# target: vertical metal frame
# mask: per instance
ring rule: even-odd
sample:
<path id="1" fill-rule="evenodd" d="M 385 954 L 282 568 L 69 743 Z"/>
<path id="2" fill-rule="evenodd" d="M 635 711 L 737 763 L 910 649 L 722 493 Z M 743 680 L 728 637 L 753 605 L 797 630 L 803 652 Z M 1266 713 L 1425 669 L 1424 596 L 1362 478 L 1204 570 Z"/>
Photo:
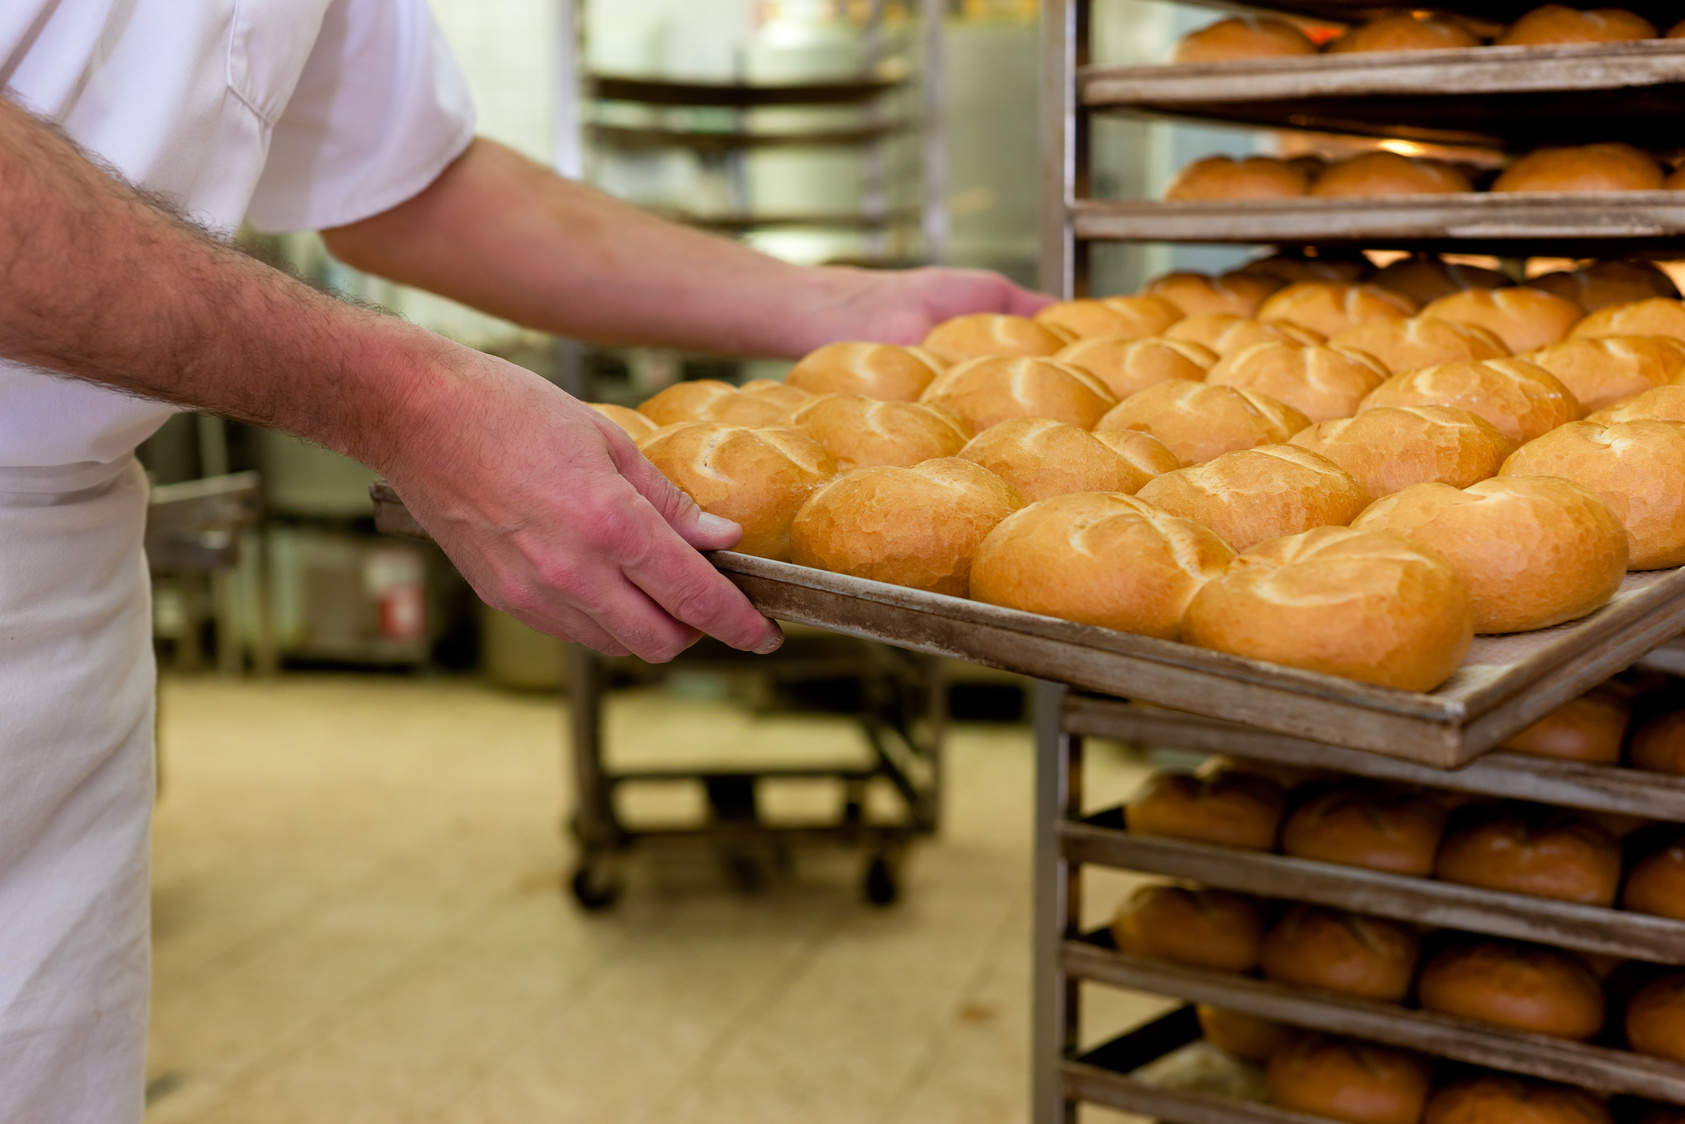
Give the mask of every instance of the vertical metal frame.
<path id="1" fill-rule="evenodd" d="M 1032 1124 L 1076 1124 L 1077 1103 L 1065 1097 L 1060 1063 L 1078 1046 L 1079 1028 L 1078 985 L 1063 972 L 1060 953 L 1063 941 L 1080 930 L 1080 867 L 1067 861 L 1061 854 L 1058 835 L 1059 822 L 1080 815 L 1082 804 L 1082 740 L 1063 731 L 1063 705 L 1069 689 L 1061 684 L 1039 681 L 1035 689 L 1036 760 L 1033 925 Z"/>
<path id="2" fill-rule="evenodd" d="M 922 161 L 922 199 L 921 230 L 926 261 L 939 264 L 946 258 L 951 226 L 947 203 L 948 185 L 943 109 L 945 72 L 943 44 L 946 0 L 920 0 L 920 27 L 922 54 L 922 73 L 920 77 Z"/>
<path id="3" fill-rule="evenodd" d="M 1041 99 L 1040 284 L 1043 290 L 1066 300 L 1087 292 L 1087 252 L 1074 236 L 1073 203 L 1087 193 L 1089 174 L 1088 124 L 1078 102 L 1076 75 L 1089 61 L 1091 0 L 1043 0 Z"/>

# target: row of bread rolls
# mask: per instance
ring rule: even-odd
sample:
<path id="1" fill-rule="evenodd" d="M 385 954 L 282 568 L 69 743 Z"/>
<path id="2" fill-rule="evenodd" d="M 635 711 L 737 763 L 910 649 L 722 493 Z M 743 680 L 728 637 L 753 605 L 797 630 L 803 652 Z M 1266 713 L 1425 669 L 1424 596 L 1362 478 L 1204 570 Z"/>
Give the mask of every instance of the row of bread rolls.
<path id="1" fill-rule="evenodd" d="M 1527 754 L 1600 765 L 1626 764 L 1637 769 L 1685 775 L 1685 710 L 1670 708 L 1661 711 L 1631 729 L 1634 709 L 1630 691 L 1614 680 L 1569 701 L 1503 742 L 1501 748 Z"/>

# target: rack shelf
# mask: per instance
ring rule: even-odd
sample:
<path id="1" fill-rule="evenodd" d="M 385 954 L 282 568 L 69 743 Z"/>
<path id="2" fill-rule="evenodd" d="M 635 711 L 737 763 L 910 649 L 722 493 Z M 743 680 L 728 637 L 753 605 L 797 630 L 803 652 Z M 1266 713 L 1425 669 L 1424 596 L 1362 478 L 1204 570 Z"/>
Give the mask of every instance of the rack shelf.
<path id="1" fill-rule="evenodd" d="M 649 126 L 628 126 L 594 123 L 589 128 L 590 134 L 598 143 L 629 149 L 650 149 L 678 147 L 705 153 L 723 153 L 752 149 L 791 147 L 859 146 L 911 131 L 907 123 L 887 123 L 855 127 L 780 133 L 737 131 L 707 131 Z"/>
<path id="2" fill-rule="evenodd" d="M 587 96 L 603 100 L 664 106 L 753 108 L 758 107 L 865 103 L 906 86 L 906 79 L 866 79 L 836 82 L 775 84 L 727 82 L 693 82 L 602 74 L 596 74 L 587 79 Z"/>
<path id="3" fill-rule="evenodd" d="M 1242 3 L 1235 0 L 1190 0 L 1200 6 L 1234 11 L 1286 13 L 1339 22 L 1349 22 L 1397 11 L 1401 5 L 1360 0 L 1273 0 L 1257 3 Z M 1423 9 L 1462 15 L 1484 21 L 1509 22 L 1539 6 L 1538 0 L 1455 0 L 1455 2 L 1428 3 L 1415 6 Z M 1682 18 L 1678 7 L 1667 0 L 1626 0 L 1619 6 L 1647 17 L 1664 32 Z"/>

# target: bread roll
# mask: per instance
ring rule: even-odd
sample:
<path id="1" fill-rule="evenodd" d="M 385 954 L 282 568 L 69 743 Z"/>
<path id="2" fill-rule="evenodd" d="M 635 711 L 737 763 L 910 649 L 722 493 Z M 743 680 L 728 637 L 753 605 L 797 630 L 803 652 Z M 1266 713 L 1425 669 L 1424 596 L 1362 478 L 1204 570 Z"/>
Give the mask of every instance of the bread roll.
<path id="1" fill-rule="evenodd" d="M 1366 408 L 1351 418 L 1322 422 L 1293 436 L 1291 443 L 1321 454 L 1349 471 L 1372 497 L 1380 498 L 1419 483 L 1438 482 L 1461 488 L 1493 476 L 1516 445 L 1488 421 L 1464 409 L 1434 406 Z"/>
<path id="2" fill-rule="evenodd" d="M 1489 289 L 1502 287 L 1511 283 L 1503 274 L 1493 270 L 1457 263 L 1447 262 L 1435 255 L 1415 254 L 1391 263 L 1376 273 L 1370 282 L 1375 286 L 1400 293 L 1423 305 L 1441 297 L 1468 289 Z"/>
<path id="3" fill-rule="evenodd" d="M 1309 178 L 1303 169 L 1285 161 L 1256 155 L 1238 160 L 1225 154 L 1199 160 L 1183 168 L 1165 191 L 1165 200 L 1175 202 L 1264 199 L 1304 196 L 1309 186 Z"/>
<path id="4" fill-rule="evenodd" d="M 1323 526 L 1345 526 L 1368 504 L 1368 497 L 1356 480 L 1330 460 L 1293 445 L 1274 444 L 1225 454 L 1210 461 L 1159 476 L 1140 489 L 1138 499 L 1176 516 L 1206 525 L 1238 552 L 1248 550 L 1267 540 Z"/>
<path id="5" fill-rule="evenodd" d="M 1548 370 L 1572 392 L 1584 410 L 1600 412 L 1666 384 L 1685 371 L 1685 344 L 1665 337 L 1604 337 L 1573 339 L 1529 352 L 1521 357 Z M 1651 416 L 1641 413 L 1601 420 L 1600 424 Z M 1661 420 L 1685 420 L 1683 416 Z"/>
<path id="6" fill-rule="evenodd" d="M 1221 971 L 1246 972 L 1256 965 L 1264 921 L 1258 903 L 1244 895 L 1161 884 L 1144 885 L 1118 906 L 1111 927 L 1116 948 L 1128 955 L 1164 960 Z"/>
<path id="7" fill-rule="evenodd" d="M 1145 287 L 1142 293 L 1168 300 L 1177 306 L 1185 316 L 1204 313 L 1219 313 L 1245 317 L 1253 316 L 1264 299 L 1285 284 L 1277 279 L 1256 274 L 1230 272 L 1214 278 L 1197 272 L 1176 272 L 1153 279 Z"/>
<path id="8" fill-rule="evenodd" d="M 1350 523 L 1354 529 L 1389 531 L 1433 547 L 1447 558 L 1467 588 L 1474 608 L 1476 633 L 1487 634 L 1530 631 L 1577 619 L 1605 605 L 1620 588 L 1628 561 L 1625 530 L 1619 518 L 1601 499 L 1576 483 L 1550 476 L 1509 476 L 1482 481 L 1462 491 L 1437 482 L 1417 485 L 1379 500 Z"/>
<path id="9" fill-rule="evenodd" d="M 1573 325 L 1583 318 L 1584 313 L 1575 302 L 1547 291 L 1525 287 L 1465 291 L 1441 298 L 1422 310 L 1423 316 L 1475 325 L 1494 334 L 1509 352 L 1516 354 L 1557 343 L 1566 338 Z"/>
<path id="10" fill-rule="evenodd" d="M 1118 401 L 1103 382 L 1080 368 L 1045 358 L 994 357 L 961 362 L 943 373 L 922 394 L 921 401 L 951 411 L 975 434 L 1001 422 L 1016 417 L 1045 417 L 1090 430 Z"/>
<path id="11" fill-rule="evenodd" d="M 1061 330 L 1073 339 L 1104 337 L 1137 339 L 1157 336 L 1183 317 L 1181 309 L 1167 299 L 1154 296 L 1117 296 L 1100 299 L 1079 299 L 1049 305 L 1035 315 L 1036 322 Z"/>
<path id="12" fill-rule="evenodd" d="M 1634 867 L 1626 880 L 1621 905 L 1626 910 L 1685 921 L 1685 838 L 1676 837 L 1673 842 L 1644 856 Z"/>
<path id="13" fill-rule="evenodd" d="M 1566 387 L 1545 369 L 1516 358 L 1448 363 L 1394 376 L 1363 399 L 1363 408 L 1437 405 L 1467 410 L 1485 418 L 1513 441 L 1523 444 L 1581 416 L 1580 406 Z"/>
<path id="14" fill-rule="evenodd" d="M 742 392 L 771 402 L 791 413 L 814 399 L 815 395 L 804 389 L 779 380 L 765 378 L 747 381 L 741 387 Z"/>
<path id="15" fill-rule="evenodd" d="M 1493 183 L 1490 190 L 1496 192 L 1596 192 L 1661 190 L 1665 176 L 1662 166 L 1647 153 L 1625 143 L 1603 143 L 1580 146 L 1541 148 L 1515 161 Z"/>
<path id="16" fill-rule="evenodd" d="M 1629 761 L 1633 768 L 1675 774 L 1685 774 L 1685 711 L 1675 711 L 1652 719 L 1639 729 L 1633 738 L 1629 751 Z"/>
<path id="17" fill-rule="evenodd" d="M 1494 44 L 1501 46 L 1534 46 L 1589 43 L 1604 43 L 1655 38 L 1658 33 L 1654 25 L 1632 12 L 1611 8 L 1588 11 L 1579 11 L 1552 2 L 1529 12 L 1512 25 Z"/>
<path id="18" fill-rule="evenodd" d="M 1278 342 L 1258 344 L 1218 360 L 1206 375 L 1207 385 L 1229 386 L 1265 395 L 1300 411 L 1311 423 L 1354 415 L 1364 396 L 1390 377 L 1390 371 L 1372 355 L 1342 346 L 1301 346 Z M 1383 319 L 1353 330 L 1358 332 L 1377 324 L 1404 323 Z"/>
<path id="19" fill-rule="evenodd" d="M 946 365 L 926 349 L 875 343 L 845 342 L 827 345 L 807 355 L 794 366 L 786 378 L 786 383 L 814 394 L 845 393 L 892 401 L 914 401 Z"/>
<path id="20" fill-rule="evenodd" d="M 1620 400 L 1617 404 L 1603 408 L 1588 416 L 1586 421 L 1605 426 L 1640 420 L 1685 422 L 1685 385 L 1674 384 L 1655 387 L 1642 393 Z"/>
<path id="21" fill-rule="evenodd" d="M 1103 382 L 1119 401 L 1149 386 L 1172 379 L 1203 380 L 1209 367 L 1218 360 L 1216 354 L 1198 344 L 1159 338 L 1135 339 L 1108 337 L 1097 337 L 1078 341 L 1057 353 L 1055 360 L 1087 371 Z"/>
<path id="22" fill-rule="evenodd" d="M 1612 305 L 1630 303 L 1658 297 L 1676 299 L 1681 295 L 1668 275 L 1653 263 L 1641 261 L 1612 260 L 1592 263 L 1574 270 L 1548 273 L 1529 279 L 1527 286 L 1549 291 L 1573 300 L 1589 313 Z"/>
<path id="23" fill-rule="evenodd" d="M 1685 38 L 1685 20 L 1675 25 L 1667 32 L 1666 38 L 1672 39 L 1677 38 Z"/>
<path id="24" fill-rule="evenodd" d="M 1625 1030 L 1629 1045 L 1637 1053 L 1668 1059 L 1677 1062 L 1685 1062 L 1685 973 L 1675 972 L 1654 979 L 1640 990 L 1628 1004 L 1625 1017 Z"/>
<path id="25" fill-rule="evenodd" d="M 1474 188 L 1465 175 L 1451 164 L 1439 160 L 1407 157 L 1393 152 L 1383 150 L 1360 154 L 1335 163 L 1322 172 L 1309 186 L 1308 195 L 1332 197 L 1362 197 L 1473 192 Z"/>
<path id="26" fill-rule="evenodd" d="M 643 454 L 666 478 L 689 495 L 705 512 L 737 522 L 743 529 L 743 538 L 733 550 L 783 561 L 791 560 L 791 521 L 807 499 L 837 473 L 835 462 L 821 446 L 805 436 L 780 428 L 747 428 L 715 422 L 687 422 L 665 427 L 649 435 L 638 445 Z"/>
<path id="27" fill-rule="evenodd" d="M 1631 421 L 1604 427 L 1587 421 L 1565 425 L 1522 446 L 1508 457 L 1500 471 L 1502 476 L 1556 476 L 1570 480 L 1599 496 L 1621 520 L 1628 534 L 1629 568 L 1635 570 L 1663 569 L 1685 564 L 1685 491 L 1678 485 L 1685 468 L 1685 424 L 1660 421 Z"/>
<path id="28" fill-rule="evenodd" d="M 1287 321 L 1310 329 L 1330 338 L 1357 325 L 1376 318 L 1407 316 L 1417 311 L 1414 302 L 1398 293 L 1372 286 L 1343 284 L 1330 282 L 1305 282 L 1291 285 L 1268 298 L 1260 308 L 1258 319 L 1266 322 Z"/>
<path id="29" fill-rule="evenodd" d="M 1161 440 L 1179 460 L 1188 465 L 1202 463 L 1228 452 L 1287 441 L 1288 437 L 1309 425 L 1309 420 L 1294 409 L 1264 395 L 1227 386 L 1211 386 L 1191 381 L 1169 380 L 1135 394 L 1104 415 L 1095 426 L 1096 430 L 1130 429 L 1148 433 Z"/>
<path id="30" fill-rule="evenodd" d="M 1474 807 L 1447 835 L 1436 861 L 1436 876 L 1450 882 L 1589 905 L 1608 906 L 1614 902 L 1621 872 L 1621 848 L 1608 832 L 1585 818 L 1548 808 L 1514 805 Z"/>
<path id="31" fill-rule="evenodd" d="M 1299 903 L 1290 908 L 1264 937 L 1258 956 L 1264 977 L 1291 985 L 1333 991 L 1389 1002 L 1400 1002 L 1409 991 L 1419 951 L 1419 938 L 1413 929 L 1398 922 Z"/>
<path id="32" fill-rule="evenodd" d="M 1284 1109 L 1353 1124 L 1418 1124 L 1430 1089 L 1431 1064 L 1421 1055 L 1317 1033 L 1292 1040 L 1271 1056 L 1265 1078 L 1268 1103 Z"/>
<path id="33" fill-rule="evenodd" d="M 1486 1073 L 1442 1086 L 1429 1098 L 1423 1117 L 1423 1124 L 1614 1124 L 1613 1116 L 1603 1103 L 1583 1090 L 1566 1086 L 1522 1079 L 1508 1074 Z"/>
<path id="34" fill-rule="evenodd" d="M 1196 1017 L 1206 1040 L 1228 1053 L 1248 1061 L 1263 1062 L 1293 1037 L 1293 1031 L 1284 1025 L 1250 1015 L 1200 1003 L 1196 1008 Z"/>
<path id="35" fill-rule="evenodd" d="M 1181 462 L 1156 438 L 1147 433 L 1131 430 L 1116 430 L 1102 431 L 1096 430 L 1093 436 L 1123 457 L 1143 472 L 1153 476 L 1176 470 L 1182 466 Z"/>
<path id="36" fill-rule="evenodd" d="M 1000 524 L 979 549 L 971 576 L 971 597 L 983 602 L 1168 640 L 1176 639 L 1186 605 L 1202 585 L 1223 571 L 1235 554 L 1207 527 L 1169 514 L 1122 494 L 1085 492 L 1059 496 L 1033 505 Z"/>
<path id="37" fill-rule="evenodd" d="M 1191 343 L 1204 347 L 1217 356 L 1226 356 L 1261 343 L 1282 342 L 1300 345 L 1315 345 L 1325 343 L 1325 338 L 1321 334 L 1288 322 L 1266 323 L 1221 313 L 1199 313 L 1190 315 L 1167 330 L 1164 338 L 1170 341 Z"/>
<path id="38" fill-rule="evenodd" d="M 1525 754 L 1605 765 L 1619 764 L 1632 707 L 1623 695 L 1601 686 L 1557 708 L 1538 721 L 1502 742 L 1500 748 Z"/>
<path id="39" fill-rule="evenodd" d="M 751 428 L 780 425 L 788 413 L 788 408 L 768 399 L 743 393 L 740 389 L 718 380 L 704 379 L 677 383 L 659 392 L 636 408 L 659 427 L 690 421 L 706 421 Z"/>
<path id="40" fill-rule="evenodd" d="M 1138 834 L 1185 839 L 1237 848 L 1260 850 L 1272 850 L 1286 799 L 1279 786 L 1264 777 L 1241 772 L 1224 772 L 1207 778 L 1178 772 L 1157 772 L 1144 781 L 1124 807 L 1127 830 Z"/>
<path id="41" fill-rule="evenodd" d="M 591 407 L 623 431 L 635 442 L 641 440 L 659 428 L 653 420 L 633 409 L 618 405 L 603 403 L 591 403 Z"/>
<path id="42" fill-rule="evenodd" d="M 1646 336 L 1665 337 L 1685 343 L 1685 301 L 1662 298 L 1651 298 L 1627 304 L 1607 306 L 1590 314 L 1576 325 L 1570 335 L 1575 338 L 1596 338 L 1614 336 Z"/>
<path id="43" fill-rule="evenodd" d="M 959 419 L 940 407 L 911 402 L 879 400 L 852 394 L 837 393 L 820 396 L 791 414 L 785 425 L 817 442 L 831 454 L 841 472 L 882 465 L 911 467 L 927 459 L 957 455 L 969 438 L 969 432 Z"/>
<path id="44" fill-rule="evenodd" d="M 1411 792 L 1369 784 L 1346 784 L 1319 793 L 1296 808 L 1282 828 L 1282 852 L 1300 858 L 1385 871 L 1396 874 L 1422 876 L 1430 874 L 1447 817 L 1440 802 Z"/>
<path id="45" fill-rule="evenodd" d="M 1002 422 L 975 436 L 956 454 L 1002 477 L 1031 503 L 1072 492 L 1118 492 L 1132 495 L 1157 475 L 1096 438 L 1088 431 L 1043 417 L 1025 417 Z"/>
<path id="46" fill-rule="evenodd" d="M 797 514 L 791 530 L 791 557 L 797 564 L 958 597 L 967 593 L 973 555 L 987 534 L 1004 518 L 1024 505 L 1023 499 L 1007 482 L 968 461 L 948 457 L 928 460 L 909 469 L 889 466 L 863 469 L 839 478 L 813 495 Z"/>
<path id="47" fill-rule="evenodd" d="M 922 347 L 944 364 L 950 365 L 972 359 L 999 356 L 1050 356 L 1075 338 L 1053 325 L 1024 317 L 1002 314 L 977 313 L 956 317 L 936 326 L 925 338 Z"/>
<path id="48" fill-rule="evenodd" d="M 1329 43 L 1325 49 L 1331 53 L 1394 51 L 1478 47 L 1482 42 L 1458 17 L 1436 15 L 1423 12 L 1394 12 L 1354 26 Z"/>
<path id="49" fill-rule="evenodd" d="M 1551 1036 L 1579 1040 L 1588 1039 L 1603 1026 L 1606 1002 L 1598 981 L 1579 958 L 1551 949 L 1499 941 L 1485 941 L 1443 951 L 1425 966 L 1417 983 L 1418 1001 L 1423 1009 Z"/>
<path id="50" fill-rule="evenodd" d="M 1277 253 L 1247 262 L 1238 268 L 1239 272 L 1254 273 L 1275 278 L 1286 284 L 1314 281 L 1328 281 L 1349 284 L 1359 283 L 1374 272 L 1373 266 L 1361 252 L 1352 251 L 1342 255 L 1325 251 L 1312 258 L 1296 253 Z"/>
<path id="51" fill-rule="evenodd" d="M 1478 326 L 1424 314 L 1409 318 L 1384 317 L 1368 321 L 1334 336 L 1328 346 L 1365 354 L 1377 360 L 1389 376 L 1452 362 L 1484 360 L 1509 356 L 1509 349 L 1491 330 Z M 1354 403 L 1353 408 L 1342 416 L 1350 416 L 1357 411 Z"/>
<path id="52" fill-rule="evenodd" d="M 1176 48 L 1174 60 L 1178 64 L 1204 63 L 1246 59 L 1309 55 L 1317 54 L 1317 47 L 1298 27 L 1283 20 L 1252 16 L 1243 16 L 1226 19 L 1184 36 Z"/>

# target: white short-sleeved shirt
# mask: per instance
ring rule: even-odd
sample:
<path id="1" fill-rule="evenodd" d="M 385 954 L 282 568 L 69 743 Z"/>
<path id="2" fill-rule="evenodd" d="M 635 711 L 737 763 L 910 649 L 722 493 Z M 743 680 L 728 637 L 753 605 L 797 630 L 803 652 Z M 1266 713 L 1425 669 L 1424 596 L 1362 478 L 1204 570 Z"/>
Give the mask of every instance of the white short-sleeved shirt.
<path id="1" fill-rule="evenodd" d="M 330 228 L 381 213 L 422 191 L 473 138 L 473 110 L 464 81 L 423 0 L 3 0 L 0 4 L 0 86 L 7 98 L 54 122 L 79 144 L 137 184 L 172 198 L 182 210 L 213 229 L 230 234 L 244 222 L 270 232 Z M 0 360 L 0 469 L 85 465 L 90 480 L 100 479 L 171 414 L 169 406 Z M 67 486 L 61 469 L 51 474 L 55 490 Z"/>

